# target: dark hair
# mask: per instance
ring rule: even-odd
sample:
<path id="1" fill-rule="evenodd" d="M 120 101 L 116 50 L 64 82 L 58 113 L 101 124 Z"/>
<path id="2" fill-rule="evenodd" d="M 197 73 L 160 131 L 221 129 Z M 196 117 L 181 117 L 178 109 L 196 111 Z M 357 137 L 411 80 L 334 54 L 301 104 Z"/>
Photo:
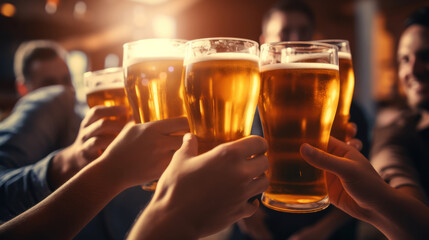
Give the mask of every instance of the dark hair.
<path id="1" fill-rule="evenodd" d="M 49 47 L 39 47 L 41 48 L 36 48 L 26 56 L 24 57 L 23 62 L 23 66 L 22 71 L 25 78 L 29 77 L 31 68 L 31 65 L 36 61 L 42 61 L 51 60 L 56 58 L 60 56 L 59 55 L 56 49 Z"/>
<path id="2" fill-rule="evenodd" d="M 417 25 L 421 25 L 425 27 L 429 27 L 429 6 L 427 7 L 423 7 L 417 10 L 408 17 L 405 22 L 405 28 L 408 28 L 409 26 L 417 24 Z"/>
<path id="3" fill-rule="evenodd" d="M 281 0 L 277 2 L 264 14 L 262 25 L 264 29 L 266 25 L 270 18 L 273 13 L 278 11 L 283 13 L 292 12 L 299 12 L 304 14 L 310 21 L 310 22 L 314 28 L 315 22 L 315 17 L 313 12 L 309 6 L 304 2 L 300 0 Z"/>
<path id="4" fill-rule="evenodd" d="M 36 61 L 42 61 L 54 59 L 58 57 L 64 59 L 65 59 L 67 52 L 58 43 L 48 40 L 32 40 L 27 42 L 21 43 L 15 53 L 14 62 L 14 70 L 17 83 L 25 83 L 29 78 L 30 73 L 32 64 Z"/>

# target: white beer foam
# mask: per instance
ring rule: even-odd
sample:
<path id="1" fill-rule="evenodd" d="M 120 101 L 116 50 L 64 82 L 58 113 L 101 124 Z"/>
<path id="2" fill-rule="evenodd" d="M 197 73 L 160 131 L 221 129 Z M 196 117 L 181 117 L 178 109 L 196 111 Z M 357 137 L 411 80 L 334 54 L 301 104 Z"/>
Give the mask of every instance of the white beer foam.
<path id="1" fill-rule="evenodd" d="M 84 85 L 85 93 L 87 94 L 102 90 L 111 89 L 124 88 L 124 79 L 123 72 L 119 67 L 120 71 L 116 69 L 106 69 L 98 71 L 92 72 L 86 72 L 84 75 Z"/>
<path id="2" fill-rule="evenodd" d="M 253 61 L 258 63 L 259 61 L 259 57 L 255 55 L 248 53 L 247 53 L 246 53 L 224 52 L 226 53 L 215 53 L 210 55 L 206 55 L 201 57 L 197 57 L 192 59 L 189 59 L 184 62 L 184 66 L 188 65 L 189 64 L 193 64 L 199 62 L 207 61 L 220 60 L 240 60 Z"/>
<path id="3" fill-rule="evenodd" d="M 344 52 L 338 52 L 338 57 L 344 59 L 350 59 L 350 60 L 352 59 L 351 54 L 352 53 Z"/>
<path id="4" fill-rule="evenodd" d="M 335 70 L 339 70 L 339 69 L 338 65 L 333 64 L 321 63 L 305 63 L 301 62 L 299 63 L 281 63 L 266 65 L 261 66 L 261 72 L 273 70 L 286 69 L 324 69 Z"/>
<path id="5" fill-rule="evenodd" d="M 86 87 L 86 94 L 90 94 L 96 92 L 104 90 L 117 89 L 124 89 L 124 83 L 112 83 L 108 85 L 103 85 L 97 86 L 90 88 Z"/>
<path id="6" fill-rule="evenodd" d="M 328 63 L 332 61 L 332 52 L 325 52 L 321 53 L 319 52 L 315 53 L 297 54 L 293 54 L 293 50 L 290 54 L 288 51 L 292 49 L 286 48 L 281 50 L 281 63 L 287 63 L 300 62 L 311 59 L 321 59 L 319 60 L 325 59 L 325 63 Z"/>
<path id="7" fill-rule="evenodd" d="M 183 61 L 184 57 L 182 56 L 172 56 L 174 55 L 168 56 L 161 56 L 157 55 L 159 56 L 146 56 L 138 58 L 131 59 L 126 62 L 127 67 L 128 67 L 135 64 L 143 62 L 164 61 Z M 125 64 L 124 65 L 125 67 Z"/>

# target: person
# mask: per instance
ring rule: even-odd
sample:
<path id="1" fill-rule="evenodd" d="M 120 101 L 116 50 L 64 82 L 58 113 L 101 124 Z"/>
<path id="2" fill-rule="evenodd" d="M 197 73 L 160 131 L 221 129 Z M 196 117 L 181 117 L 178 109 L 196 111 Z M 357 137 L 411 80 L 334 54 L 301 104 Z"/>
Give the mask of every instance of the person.
<path id="1" fill-rule="evenodd" d="M 17 87 L 21 88 L 23 96 L 15 106 L 10 116 L 0 123 L 0 222 L 6 221 L 16 216 L 41 201 L 99 155 L 103 151 L 126 124 L 125 118 L 126 110 L 122 107 L 107 107 L 97 106 L 87 112 L 83 119 L 76 109 L 75 91 L 70 82 L 70 73 L 63 57 L 64 53 L 59 48 L 57 44 L 50 41 L 37 41 L 26 44 L 17 51 L 17 56 L 15 60 L 17 73 Z M 80 239 L 91 239 L 95 237 L 102 239 L 122 237 L 131 225 L 133 220 L 143 206 L 149 202 L 152 194 L 135 187 L 124 191 L 109 203 L 75 238 Z"/>
<path id="2" fill-rule="evenodd" d="M 415 196 L 405 193 L 400 189 L 392 187 L 384 181 L 366 158 L 353 147 L 331 137 L 328 146 L 328 152 L 313 147 L 308 144 L 303 144 L 300 149 L 302 157 L 310 164 L 316 167 L 327 171 L 328 192 L 331 203 L 350 215 L 356 218 L 369 223 L 377 228 L 389 239 L 427 239 L 429 235 L 429 207 L 422 200 Z"/>
<path id="3" fill-rule="evenodd" d="M 25 239 L 29 238 L 46 239 L 72 238 L 114 196 L 127 188 L 159 178 L 154 197 L 137 220 L 128 237 L 130 239 L 196 239 L 218 231 L 240 218 L 249 216 L 255 212 L 259 202 L 248 200 L 268 188 L 268 181 L 264 173 L 268 166 L 267 158 L 264 154 L 267 149 L 267 142 L 262 138 L 253 136 L 220 145 L 199 156 L 197 138 L 189 132 L 183 136 L 172 135 L 188 124 L 186 118 L 156 121 L 142 124 L 128 124 L 101 156 L 89 164 L 47 198 L 24 213 L 0 226 L 0 237 L 7 239 Z"/>
<path id="4" fill-rule="evenodd" d="M 429 159 L 429 151 L 427 147 L 429 143 L 429 7 L 424 7 L 413 13 L 407 20 L 405 24 L 405 28 L 400 37 L 397 53 L 399 82 L 404 90 L 408 106 L 404 109 L 397 110 L 395 117 L 389 120 L 381 119 L 376 119 L 381 123 L 375 126 L 373 133 L 374 137 L 370 160 L 374 167 L 384 180 L 391 186 L 401 192 L 408 194 L 428 203 L 427 195 L 429 192 L 429 178 L 426 173 L 429 171 L 429 164 L 426 159 Z"/>
<path id="5" fill-rule="evenodd" d="M 72 86 L 71 76 L 65 60 L 67 53 L 60 45 L 53 41 L 47 40 L 32 40 L 21 44 L 15 52 L 14 67 L 16 88 L 19 94 L 23 96 L 32 91 L 42 87 L 56 85 Z"/>
<path id="6" fill-rule="evenodd" d="M 350 239 L 355 229 L 355 222 L 346 223 L 352 219 L 342 212 L 331 207 L 327 210 L 321 212 L 308 214 L 295 214 L 278 212 L 262 206 L 260 210 L 253 217 L 241 220 L 238 224 L 239 227 L 235 226 L 233 235 L 231 239 L 311 239 Z M 310 7 L 303 1 L 293 0 L 283 0 L 278 2 L 269 9 L 263 18 L 262 25 L 262 32 L 259 39 L 261 43 L 288 41 L 309 41 L 313 39 L 316 23 L 314 14 Z M 352 102 L 350 113 L 350 121 L 356 123 L 358 131 L 353 133 L 363 144 L 362 151 L 366 157 L 369 148 L 368 135 L 368 127 L 365 115 L 359 106 L 356 102 Z M 260 136 L 263 136 L 262 126 L 258 110 L 255 113 L 252 129 L 252 134 Z"/>

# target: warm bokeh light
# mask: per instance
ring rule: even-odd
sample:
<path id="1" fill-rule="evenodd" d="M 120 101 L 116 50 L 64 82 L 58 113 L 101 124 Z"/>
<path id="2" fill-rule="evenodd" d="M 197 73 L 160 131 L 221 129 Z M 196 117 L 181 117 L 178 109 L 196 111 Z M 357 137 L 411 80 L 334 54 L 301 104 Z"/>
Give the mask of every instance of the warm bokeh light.
<path id="1" fill-rule="evenodd" d="M 167 16 L 163 15 L 159 15 L 154 17 L 152 24 L 153 30 L 155 37 L 160 38 L 174 38 L 176 35 L 176 22 L 174 18 Z"/>
<path id="2" fill-rule="evenodd" d="M 145 10 L 142 6 L 136 6 L 133 10 L 133 22 L 135 26 L 140 27 L 144 27 L 146 24 L 148 20 L 146 11 Z"/>
<path id="3" fill-rule="evenodd" d="M 1 9 L 0 10 L 2 15 L 6 17 L 13 17 L 15 15 L 16 11 L 16 9 L 14 5 L 10 3 L 5 3 L 1 5 Z"/>
<path id="4" fill-rule="evenodd" d="M 104 67 L 106 68 L 119 67 L 119 60 L 120 62 L 118 55 L 111 53 L 106 56 L 105 61 Z"/>
<path id="5" fill-rule="evenodd" d="M 84 52 L 75 50 L 77 51 L 72 51 L 68 54 L 67 59 L 67 63 L 69 67 L 72 76 L 73 84 L 76 90 L 76 96 L 79 102 L 86 102 L 86 97 L 85 93 L 83 89 L 84 88 L 83 81 L 83 73 L 87 71 L 88 61 L 87 56 Z"/>
<path id="6" fill-rule="evenodd" d="M 85 2 L 81 1 L 80 1 L 76 2 L 76 3 L 74 7 L 74 16 L 77 17 L 83 17 L 85 14 L 87 10 L 87 6 Z"/>
<path id="7" fill-rule="evenodd" d="M 142 3 L 150 5 L 155 5 L 167 2 L 168 1 L 170 0 L 131 0 L 133 1 Z"/>
<path id="8" fill-rule="evenodd" d="M 53 14 L 57 11 L 58 3 L 59 5 L 59 0 L 47 0 L 45 7 L 45 11 L 49 14 Z"/>

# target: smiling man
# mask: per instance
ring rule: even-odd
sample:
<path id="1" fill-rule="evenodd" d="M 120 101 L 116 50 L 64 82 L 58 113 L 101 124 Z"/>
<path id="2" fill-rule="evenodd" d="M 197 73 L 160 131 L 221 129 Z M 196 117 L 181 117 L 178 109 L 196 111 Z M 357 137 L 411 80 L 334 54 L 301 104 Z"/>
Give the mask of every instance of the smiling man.
<path id="1" fill-rule="evenodd" d="M 377 127 L 374 132 L 373 146 L 371 152 L 371 161 L 374 167 L 388 184 L 399 190 L 415 196 L 422 200 L 427 202 L 427 195 L 429 192 L 429 176 L 427 173 L 429 170 L 429 128 L 429 7 L 424 7 L 415 12 L 406 22 L 405 29 L 400 38 L 397 54 L 398 66 L 398 74 L 401 85 L 405 93 L 407 101 L 407 108 L 400 113 L 398 118 L 385 126 Z"/>

